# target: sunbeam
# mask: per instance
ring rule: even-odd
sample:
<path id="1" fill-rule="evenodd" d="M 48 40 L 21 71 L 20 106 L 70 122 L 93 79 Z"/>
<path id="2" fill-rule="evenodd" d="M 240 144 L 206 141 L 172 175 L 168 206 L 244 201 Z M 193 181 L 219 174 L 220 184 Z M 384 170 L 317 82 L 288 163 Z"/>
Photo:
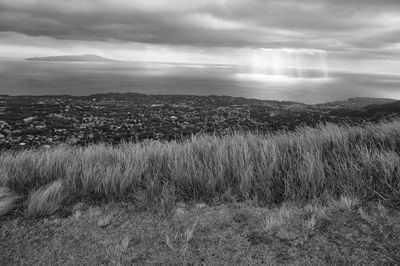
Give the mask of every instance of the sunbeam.
<path id="1" fill-rule="evenodd" d="M 327 59 L 327 53 L 321 50 L 283 49 L 254 49 L 252 52 L 252 59 L 251 64 L 252 74 L 256 77 L 266 80 L 270 79 L 271 81 L 296 79 L 329 78 Z"/>

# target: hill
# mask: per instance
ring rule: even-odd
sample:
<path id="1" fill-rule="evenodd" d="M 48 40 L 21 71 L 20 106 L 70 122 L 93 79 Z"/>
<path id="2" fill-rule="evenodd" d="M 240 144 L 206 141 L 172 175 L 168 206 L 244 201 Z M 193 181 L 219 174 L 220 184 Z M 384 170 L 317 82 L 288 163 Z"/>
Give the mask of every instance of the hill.
<path id="1" fill-rule="evenodd" d="M 382 98 L 360 97 L 356 97 L 341 101 L 337 101 L 326 103 L 321 104 L 317 104 L 316 106 L 324 108 L 343 108 L 356 109 L 363 108 L 369 105 L 379 105 L 392 103 L 396 101 L 397 100 L 392 99 Z"/>
<path id="2" fill-rule="evenodd" d="M 113 62 L 118 61 L 95 55 L 91 54 L 88 54 L 84 55 L 70 55 L 58 56 L 40 57 L 36 57 L 28 58 L 25 60 L 32 61 L 38 61 L 59 62 Z"/>
<path id="3" fill-rule="evenodd" d="M 397 265 L 400 261 L 400 226 L 399 222 L 400 192 L 400 119 L 390 122 L 355 126 L 327 124 L 314 128 L 304 127 L 292 132 L 280 132 L 263 135 L 236 133 L 225 136 L 205 135 L 178 142 L 125 143 L 115 146 L 100 144 L 83 147 L 61 145 L 46 149 L 0 152 L 0 260 L 8 265 L 147 264 L 185 265 L 190 264 L 282 265 L 369 264 Z"/>
<path id="4" fill-rule="evenodd" d="M 127 141 L 166 140 L 178 140 L 187 139 L 196 134 L 206 133 L 221 135 L 234 131 L 257 132 L 261 134 L 282 130 L 294 130 L 305 125 L 310 126 L 315 126 L 320 123 L 342 123 L 361 124 L 369 121 L 375 122 L 391 120 L 400 116 L 400 102 L 387 99 L 375 99 L 342 101 L 341 105 L 329 103 L 322 105 L 309 105 L 293 102 L 285 102 L 222 96 L 166 95 L 148 95 L 136 93 L 110 93 L 85 96 L 0 96 L 3 105 L 0 115 L 0 149 L 27 148 L 64 143 L 73 143 L 77 145 L 87 145 L 101 142 L 116 144 Z"/>

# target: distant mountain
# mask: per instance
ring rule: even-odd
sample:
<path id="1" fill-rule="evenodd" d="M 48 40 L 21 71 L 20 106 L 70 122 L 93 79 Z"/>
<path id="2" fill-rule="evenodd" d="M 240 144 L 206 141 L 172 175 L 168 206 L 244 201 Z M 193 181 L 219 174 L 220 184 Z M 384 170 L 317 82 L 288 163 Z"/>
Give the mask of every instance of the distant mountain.
<path id="1" fill-rule="evenodd" d="M 59 62 L 114 62 L 118 60 L 114 60 L 91 54 L 86 54 L 88 55 L 72 55 L 56 56 L 40 57 L 36 57 L 28 58 L 25 60 L 32 61 L 38 61 Z"/>

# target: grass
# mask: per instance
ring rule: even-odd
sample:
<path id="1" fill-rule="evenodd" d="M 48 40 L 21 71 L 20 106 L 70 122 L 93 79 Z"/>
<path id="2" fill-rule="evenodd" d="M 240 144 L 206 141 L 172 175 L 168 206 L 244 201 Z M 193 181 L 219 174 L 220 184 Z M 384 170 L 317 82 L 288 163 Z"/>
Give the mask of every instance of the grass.
<path id="1" fill-rule="evenodd" d="M 50 149 L 40 149 L 21 151 L 5 151 L 0 154 L 0 185 L 28 199 L 28 214 L 41 216 L 53 213 L 65 202 L 78 202 L 83 200 L 120 201 L 130 201 L 142 206 L 157 206 L 168 210 L 173 208 L 175 202 L 198 200 L 209 202 L 220 202 L 226 199 L 234 199 L 238 201 L 252 200 L 264 204 L 280 204 L 286 202 L 308 202 L 342 197 L 349 195 L 363 202 L 378 201 L 387 206 L 398 207 L 400 202 L 400 120 L 389 122 L 356 126 L 327 124 L 314 128 L 305 127 L 293 132 L 285 132 L 263 135 L 248 133 L 238 133 L 223 137 L 208 135 L 198 136 L 184 142 L 171 142 L 127 143 L 116 146 L 109 146 L 101 144 L 84 147 L 75 147 L 64 145 L 57 146 Z M 342 206 L 351 206 L 352 202 L 342 202 Z M 310 217 L 310 227 L 314 223 Z"/>
<path id="2" fill-rule="evenodd" d="M 5 215 L 11 211 L 15 208 L 19 199 L 19 196 L 14 193 L 8 189 L 3 187 L 0 187 L 0 216 Z"/>
<path id="3" fill-rule="evenodd" d="M 303 205 L 289 204 L 273 207 L 260 207 L 250 202 L 242 203 L 231 203 L 199 208 L 194 204 L 179 204 L 184 211 L 176 209 L 167 217 L 151 212 L 135 212 L 135 206 L 131 203 L 110 203 L 100 206 L 90 206 L 76 215 L 66 217 L 52 216 L 46 219 L 37 219 L 35 223 L 28 219 L 4 220 L 0 229 L 0 260 L 6 265 L 196 265 L 398 265 L 400 261 L 400 222 L 400 212 L 388 209 L 379 203 L 370 203 L 362 206 L 354 205 L 350 208 L 338 208 L 342 199 L 332 199 L 326 204 L 316 202 Z M 111 222 L 105 227 L 98 225 L 99 220 L 112 215 Z M 275 226 L 266 226 L 266 217 L 273 217 L 268 219 L 268 223 Z M 356 197 L 350 200 L 357 203 Z"/>
<path id="4" fill-rule="evenodd" d="M 287 204 L 283 204 L 280 209 L 276 210 L 278 211 L 268 213 L 265 218 L 263 226 L 265 231 L 270 231 L 276 229 L 274 228 L 278 228 L 287 222 L 293 217 L 295 213 L 295 209 Z"/>
<path id="5" fill-rule="evenodd" d="M 400 120 L 389 122 L 356 126 L 327 124 L 314 128 L 305 127 L 296 131 L 263 135 L 238 133 L 223 137 L 209 135 L 197 136 L 182 142 L 169 142 L 125 143 L 117 146 L 97 145 L 78 147 L 62 145 L 51 148 L 20 151 L 5 151 L 0 154 L 0 214 L 1 218 L 0 235 L 0 260 L 9 265 L 41 265 L 112 264 L 116 265 L 149 264 L 185 265 L 189 264 L 284 265 L 361 265 L 400 265 L 400 214 L 398 210 L 400 206 Z M 65 216 L 52 214 L 66 208 L 74 215 Z M 159 213 L 136 211 L 148 208 L 157 209 Z M 30 217 L 49 217 L 31 222 Z"/>
<path id="6" fill-rule="evenodd" d="M 64 198 L 64 192 L 63 185 L 62 181 L 56 181 L 51 184 L 45 187 L 39 189 L 33 192 L 29 195 L 27 213 L 30 216 L 38 217 L 42 217 L 50 215 L 56 212 L 61 206 L 63 202 Z"/>

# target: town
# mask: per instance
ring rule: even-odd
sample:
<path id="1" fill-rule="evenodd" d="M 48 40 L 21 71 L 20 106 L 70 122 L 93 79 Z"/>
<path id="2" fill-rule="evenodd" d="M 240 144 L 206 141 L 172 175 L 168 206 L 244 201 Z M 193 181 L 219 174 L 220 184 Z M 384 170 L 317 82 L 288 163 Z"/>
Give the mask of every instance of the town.
<path id="1" fill-rule="evenodd" d="M 314 126 L 320 123 L 330 122 L 335 123 L 361 123 L 367 121 L 377 121 L 397 116 L 400 105 L 395 100 L 378 105 L 372 103 L 353 99 L 353 105 L 348 102 L 339 102 L 320 105 L 309 105 L 293 102 L 272 101 L 225 96 L 156 95 L 147 95 L 135 93 L 110 93 L 85 96 L 16 96 L 0 95 L 0 149 L 43 147 L 47 148 L 54 144 L 66 143 L 72 145 L 85 145 L 102 142 L 112 144 L 116 144 L 126 141 L 131 141 L 135 142 L 156 140 L 160 141 L 179 140 L 187 138 L 197 134 L 210 134 L 225 135 L 235 131 L 254 132 L 262 134 L 279 130 L 293 130 L 300 126 Z M 375 108 L 380 108 L 378 113 Z"/>

